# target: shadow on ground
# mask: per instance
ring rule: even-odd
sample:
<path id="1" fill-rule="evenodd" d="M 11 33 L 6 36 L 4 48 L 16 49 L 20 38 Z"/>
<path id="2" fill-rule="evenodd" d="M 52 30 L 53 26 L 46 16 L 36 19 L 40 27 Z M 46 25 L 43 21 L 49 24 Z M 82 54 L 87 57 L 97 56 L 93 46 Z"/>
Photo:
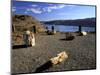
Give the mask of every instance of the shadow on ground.
<path id="1" fill-rule="evenodd" d="M 11 47 L 13 48 L 11 49 L 15 49 L 26 48 L 30 46 L 25 45 L 15 45 Z"/>
<path id="2" fill-rule="evenodd" d="M 52 61 L 48 61 L 36 69 L 34 73 L 40 73 L 52 67 L 53 66 L 51 62 Z"/>
<path id="3" fill-rule="evenodd" d="M 64 38 L 59 40 L 66 41 L 72 41 L 74 39 L 70 38 L 72 39 L 66 39 Z"/>
<path id="4" fill-rule="evenodd" d="M 50 62 L 52 61 L 47 61 L 47 62 L 40 66 L 36 68 L 37 69 L 33 72 L 21 73 L 13 73 L 10 75 L 14 75 L 23 74 L 30 74 L 37 73 L 41 73 L 46 70 L 52 67 L 54 65 Z"/>

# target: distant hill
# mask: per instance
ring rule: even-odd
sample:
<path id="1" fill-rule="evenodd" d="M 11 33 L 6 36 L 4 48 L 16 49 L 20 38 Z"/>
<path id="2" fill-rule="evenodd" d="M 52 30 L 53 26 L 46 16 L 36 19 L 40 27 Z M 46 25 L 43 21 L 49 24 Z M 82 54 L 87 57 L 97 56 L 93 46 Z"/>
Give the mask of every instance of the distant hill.
<path id="1" fill-rule="evenodd" d="M 35 26 L 36 26 L 37 31 L 38 31 L 44 28 L 42 24 L 37 20 L 33 17 L 28 15 L 13 15 L 12 18 L 12 25 L 15 29 L 15 31 L 24 31 L 26 29 L 32 30 L 32 27 Z"/>
<path id="2" fill-rule="evenodd" d="M 88 26 L 96 26 L 96 18 L 84 18 L 86 19 L 82 19 L 70 20 L 59 20 L 47 21 L 41 21 L 45 24 L 49 24 L 62 25 L 75 25 Z"/>

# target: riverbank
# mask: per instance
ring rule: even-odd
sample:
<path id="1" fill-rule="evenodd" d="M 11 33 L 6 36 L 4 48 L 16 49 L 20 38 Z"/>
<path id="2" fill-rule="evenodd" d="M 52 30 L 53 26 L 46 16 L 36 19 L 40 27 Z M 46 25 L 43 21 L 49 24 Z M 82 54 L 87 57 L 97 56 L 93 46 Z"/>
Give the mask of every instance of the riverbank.
<path id="1" fill-rule="evenodd" d="M 55 54 L 61 53 L 59 52 L 65 51 L 67 52 L 69 57 L 66 61 L 62 63 L 51 67 L 44 70 L 43 72 L 47 72 L 62 71 L 67 71 L 78 70 L 82 70 L 95 69 L 96 67 L 96 40 L 95 33 L 90 33 L 86 36 L 78 36 L 75 34 L 76 35 L 75 39 L 71 40 L 62 40 L 65 38 L 65 34 L 64 33 L 60 34 L 62 33 L 58 33 L 55 35 L 38 34 L 36 36 L 36 46 L 34 47 L 30 47 L 26 48 L 22 47 L 23 48 L 19 47 L 21 48 L 15 48 L 11 50 L 12 58 L 11 63 L 12 73 L 35 73 L 35 70 L 39 67 L 41 67 L 41 65 L 45 64 L 49 59 L 55 56 L 57 55 Z"/>

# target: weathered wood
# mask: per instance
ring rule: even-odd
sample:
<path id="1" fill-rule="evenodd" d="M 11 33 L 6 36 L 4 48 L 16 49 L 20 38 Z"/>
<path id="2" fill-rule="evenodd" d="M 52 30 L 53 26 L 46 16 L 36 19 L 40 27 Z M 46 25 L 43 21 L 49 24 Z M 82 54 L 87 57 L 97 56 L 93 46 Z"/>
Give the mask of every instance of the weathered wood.
<path id="1" fill-rule="evenodd" d="M 79 32 L 81 32 L 82 28 L 81 30 L 81 26 L 79 26 Z"/>
<path id="2" fill-rule="evenodd" d="M 36 26 L 33 26 L 33 32 L 36 33 L 37 31 Z"/>
<path id="3" fill-rule="evenodd" d="M 16 30 L 14 25 L 12 25 L 12 32 L 16 32 L 14 31 Z"/>

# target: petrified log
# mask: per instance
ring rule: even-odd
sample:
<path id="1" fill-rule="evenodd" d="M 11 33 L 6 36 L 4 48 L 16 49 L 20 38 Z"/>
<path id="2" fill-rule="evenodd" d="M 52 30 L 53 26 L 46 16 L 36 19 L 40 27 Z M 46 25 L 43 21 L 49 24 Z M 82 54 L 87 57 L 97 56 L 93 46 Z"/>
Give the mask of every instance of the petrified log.
<path id="1" fill-rule="evenodd" d="M 68 40 L 73 40 L 75 37 L 72 33 L 68 32 L 67 34 L 66 32 L 66 36 L 65 39 Z"/>

